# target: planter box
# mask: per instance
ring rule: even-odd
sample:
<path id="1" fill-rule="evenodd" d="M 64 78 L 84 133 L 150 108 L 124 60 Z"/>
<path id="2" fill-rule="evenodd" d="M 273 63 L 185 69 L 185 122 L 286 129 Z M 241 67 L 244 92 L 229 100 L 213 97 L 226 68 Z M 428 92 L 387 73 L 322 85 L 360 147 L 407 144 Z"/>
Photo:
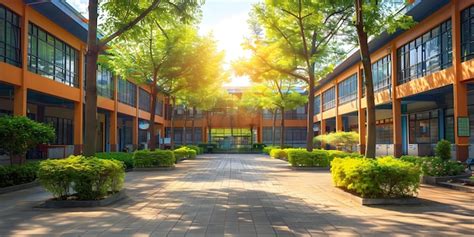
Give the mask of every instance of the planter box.
<path id="1" fill-rule="evenodd" d="M 169 167 L 154 167 L 138 168 L 134 168 L 133 171 L 167 171 L 174 170 L 175 168 L 175 166 L 171 166 Z"/>
<path id="2" fill-rule="evenodd" d="M 435 185 L 441 182 L 447 182 L 448 180 L 457 179 L 467 178 L 471 176 L 471 173 L 465 173 L 460 175 L 454 176 L 439 176 L 441 177 L 435 176 L 422 176 L 422 183 L 425 184 Z"/>
<path id="3" fill-rule="evenodd" d="M 0 188 L 0 194 L 8 193 L 16 191 L 30 188 L 34 187 L 39 186 L 39 184 L 35 179 L 35 181 L 28 183 L 11 186 L 2 188 Z"/>
<path id="4" fill-rule="evenodd" d="M 123 190 L 119 192 L 111 195 L 103 199 L 99 200 L 56 200 L 50 199 L 45 201 L 43 205 L 40 207 L 49 208 L 66 208 L 89 207 L 100 207 L 107 206 L 125 198 L 126 196 L 125 191 Z"/>
<path id="5" fill-rule="evenodd" d="M 464 185 L 461 183 L 442 182 L 441 182 L 439 182 L 438 185 L 440 185 L 440 186 L 456 190 L 469 193 L 474 193 L 474 187 L 472 186 L 468 186 Z"/>
<path id="6" fill-rule="evenodd" d="M 304 171 L 305 170 L 317 170 L 328 171 L 331 169 L 328 167 L 313 167 L 297 166 L 290 166 L 292 165 L 288 166 L 293 170 L 300 170 Z"/>
<path id="7" fill-rule="evenodd" d="M 418 198 L 414 197 L 400 198 L 364 198 L 345 191 L 340 189 L 336 187 L 337 192 L 341 194 L 349 199 L 354 202 L 361 205 L 417 205 L 423 203 L 421 202 L 423 201 Z"/>

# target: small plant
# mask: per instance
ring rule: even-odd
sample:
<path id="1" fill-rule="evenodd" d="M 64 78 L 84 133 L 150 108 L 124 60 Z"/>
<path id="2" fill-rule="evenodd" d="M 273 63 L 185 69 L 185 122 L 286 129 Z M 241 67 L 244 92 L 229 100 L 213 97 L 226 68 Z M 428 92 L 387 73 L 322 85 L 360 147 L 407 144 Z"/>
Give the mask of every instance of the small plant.
<path id="1" fill-rule="evenodd" d="M 453 176 L 461 174 L 464 172 L 464 165 L 458 161 L 450 160 L 443 160 L 438 157 L 428 157 L 406 156 L 402 156 L 400 159 L 404 161 L 409 162 L 420 167 L 424 176 L 435 176 L 439 177 L 444 176 Z"/>
<path id="2" fill-rule="evenodd" d="M 102 152 L 100 153 L 96 153 L 96 155 L 95 156 L 100 159 L 109 159 L 121 161 L 125 165 L 126 169 L 133 169 L 134 166 L 133 153 L 121 152 Z"/>
<path id="3" fill-rule="evenodd" d="M 451 144 L 449 141 L 445 140 L 442 140 L 438 142 L 435 148 L 435 155 L 440 158 L 444 161 L 451 160 Z"/>
<path id="4" fill-rule="evenodd" d="M 183 159 L 195 159 L 196 157 L 196 151 L 192 149 L 185 146 L 182 147 L 177 149 L 176 149 L 173 151 L 175 156 L 176 161 L 179 161 Z"/>
<path id="5" fill-rule="evenodd" d="M 55 131 L 51 126 L 34 121 L 24 116 L 18 116 L 12 117 L 8 116 L 0 117 L 0 149 L 4 150 L 9 155 L 11 164 L 21 164 L 25 163 L 25 156 L 27 151 L 40 144 L 51 142 L 55 137 Z"/>
<path id="6" fill-rule="evenodd" d="M 174 165 L 175 163 L 175 157 L 173 151 L 167 150 L 158 150 L 158 149 L 153 151 L 145 150 L 141 150 L 135 151 L 133 156 L 134 162 L 134 167 L 139 168 L 162 167 L 170 167 Z"/>
<path id="7" fill-rule="evenodd" d="M 21 165 L 0 166 L 0 188 L 16 185 L 32 182 L 37 179 L 37 174 L 39 163 L 37 162 L 28 162 L 28 163 Z"/>

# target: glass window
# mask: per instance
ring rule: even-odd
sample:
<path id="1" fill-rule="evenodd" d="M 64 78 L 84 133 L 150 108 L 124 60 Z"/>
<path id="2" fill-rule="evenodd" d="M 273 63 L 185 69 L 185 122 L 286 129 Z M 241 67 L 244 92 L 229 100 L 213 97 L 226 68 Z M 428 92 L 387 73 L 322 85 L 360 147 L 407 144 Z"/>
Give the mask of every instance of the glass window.
<path id="1" fill-rule="evenodd" d="M 342 104 L 350 102 L 356 99 L 357 97 L 357 74 L 354 74 L 348 78 L 338 84 L 338 96 L 339 104 Z"/>
<path id="2" fill-rule="evenodd" d="M 4 6 L 0 4 L 0 62 L 5 62 L 14 66 L 21 67 L 21 33 L 19 16 Z"/>
<path id="3" fill-rule="evenodd" d="M 114 99 L 114 84 L 112 72 L 103 66 L 102 65 L 98 65 L 97 74 L 97 91 L 99 95 L 107 98 Z"/>
<path id="4" fill-rule="evenodd" d="M 136 98 L 137 96 L 136 85 L 127 80 L 123 79 L 119 79 L 118 82 L 118 101 L 125 104 L 135 107 L 136 107 Z"/>
<path id="5" fill-rule="evenodd" d="M 321 111 L 321 107 L 320 109 L 321 105 L 320 96 L 318 95 L 319 96 L 315 96 L 314 109 L 314 115 L 316 115 L 320 113 Z"/>
<path id="6" fill-rule="evenodd" d="M 151 98 L 150 93 L 141 88 L 139 90 L 139 109 L 149 112 L 150 112 L 151 104 Z"/>
<path id="7" fill-rule="evenodd" d="M 429 111 L 427 112 L 412 114 L 410 116 L 409 130 L 410 130 L 409 138 L 410 144 L 433 144 L 438 142 L 439 138 L 438 111 Z"/>
<path id="8" fill-rule="evenodd" d="M 78 72 L 78 51 L 35 25 L 29 22 L 28 67 L 29 71 L 33 72 L 73 87 L 79 87 Z"/>
<path id="9" fill-rule="evenodd" d="M 449 67 L 452 65 L 452 43 L 451 20 L 447 20 L 416 39 L 399 48 L 397 53 L 398 59 L 398 80 L 399 84 L 402 84 L 417 78 L 425 76 Z"/>
<path id="10" fill-rule="evenodd" d="M 471 60 L 474 56 L 474 5 L 472 5 L 461 12 L 461 53 L 462 61 L 466 61 Z"/>
<path id="11" fill-rule="evenodd" d="M 336 103 L 335 98 L 335 87 L 333 87 L 323 92 L 322 96 L 323 102 L 323 111 L 326 111 L 335 107 Z"/>
<path id="12" fill-rule="evenodd" d="M 163 100 L 158 98 L 157 97 L 155 109 L 155 114 L 159 116 L 163 116 Z"/>

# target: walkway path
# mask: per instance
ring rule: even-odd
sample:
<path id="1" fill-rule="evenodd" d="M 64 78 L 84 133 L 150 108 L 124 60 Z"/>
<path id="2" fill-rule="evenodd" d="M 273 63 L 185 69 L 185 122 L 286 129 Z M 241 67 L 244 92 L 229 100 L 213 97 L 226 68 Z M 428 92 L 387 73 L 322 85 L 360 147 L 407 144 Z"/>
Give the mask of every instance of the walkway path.
<path id="1" fill-rule="evenodd" d="M 377 236 L 393 234 L 401 234 L 427 236 L 468 235 L 474 236 L 474 195 L 436 187 L 423 187 L 419 196 L 427 201 L 421 206 L 407 206 L 364 207 L 350 202 L 347 198 L 338 194 L 332 186 L 329 173 L 325 171 L 291 171 L 285 162 L 258 155 L 206 155 L 195 160 L 183 161 L 175 171 L 147 172 L 132 172 L 127 174 L 127 183 L 126 187 L 129 198 L 108 208 L 99 208 L 56 210 L 36 208 L 40 201 L 50 197 L 40 187 L 8 194 L 0 195 L 0 235 L 27 235 L 38 234 L 48 236 L 151 236 L 317 236 L 370 235 Z"/>

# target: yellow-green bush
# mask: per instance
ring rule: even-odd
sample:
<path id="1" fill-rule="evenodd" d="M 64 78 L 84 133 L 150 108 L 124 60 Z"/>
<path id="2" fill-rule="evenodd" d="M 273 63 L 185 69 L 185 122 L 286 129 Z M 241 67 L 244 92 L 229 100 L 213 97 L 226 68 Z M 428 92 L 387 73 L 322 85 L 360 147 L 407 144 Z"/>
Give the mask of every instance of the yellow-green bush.
<path id="1" fill-rule="evenodd" d="M 195 159 L 196 157 L 196 151 L 190 148 L 183 146 L 183 147 L 176 149 L 173 151 L 175 156 L 176 161 L 179 161 L 183 159 Z"/>
<path id="2" fill-rule="evenodd" d="M 134 162 L 133 159 L 133 153 L 121 152 L 99 152 L 101 153 L 96 153 L 95 156 L 100 159 L 109 159 L 117 160 L 123 162 L 127 169 L 133 169 Z"/>
<path id="3" fill-rule="evenodd" d="M 355 192 L 363 197 L 374 198 L 394 198 L 407 197 L 416 195 L 419 186 L 421 171 L 419 167 L 407 162 L 391 157 L 385 157 L 374 159 L 345 157 L 347 158 L 335 158 L 331 163 L 331 173 L 335 186 L 351 191 Z"/>
<path id="4" fill-rule="evenodd" d="M 204 150 L 203 148 L 195 145 L 186 145 L 185 147 L 189 148 L 193 150 L 195 150 L 197 155 L 202 154 L 203 154 Z"/>
<path id="5" fill-rule="evenodd" d="M 286 159 L 288 158 L 285 149 L 281 149 L 277 148 L 279 149 L 272 149 L 270 152 L 270 156 L 273 158 L 282 159 Z"/>
<path id="6" fill-rule="evenodd" d="M 139 151 L 135 151 L 133 156 L 134 162 L 134 167 L 137 168 L 163 167 L 170 167 L 174 165 L 175 163 L 175 157 L 173 151 L 167 150 L 156 150 L 152 151 L 146 150 L 137 150 Z"/>
<path id="7" fill-rule="evenodd" d="M 60 199 L 66 199 L 73 194 L 78 200 L 96 200 L 104 197 L 111 192 L 117 192 L 121 190 L 123 186 L 125 175 L 124 166 L 122 162 L 115 160 L 111 160 L 99 159 L 95 157 L 71 156 L 69 158 L 63 159 L 51 159 L 40 162 L 38 172 L 38 179 L 41 185 L 48 191 L 52 193 L 55 198 Z"/>
<path id="8" fill-rule="evenodd" d="M 429 176 L 453 176 L 461 174 L 464 172 L 464 165 L 460 162 L 452 160 L 444 160 L 438 157 L 429 157 L 407 156 L 402 156 L 400 159 L 404 161 L 409 162 L 420 167 L 424 175 Z"/>
<path id="9" fill-rule="evenodd" d="M 327 167 L 329 166 L 329 162 L 327 154 L 323 151 L 319 150 L 315 150 L 311 152 L 309 152 L 303 149 L 289 149 L 287 150 L 288 158 L 288 162 L 294 167 Z"/>

